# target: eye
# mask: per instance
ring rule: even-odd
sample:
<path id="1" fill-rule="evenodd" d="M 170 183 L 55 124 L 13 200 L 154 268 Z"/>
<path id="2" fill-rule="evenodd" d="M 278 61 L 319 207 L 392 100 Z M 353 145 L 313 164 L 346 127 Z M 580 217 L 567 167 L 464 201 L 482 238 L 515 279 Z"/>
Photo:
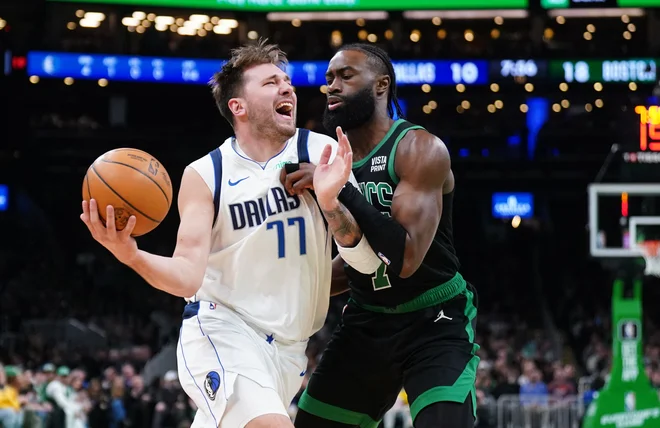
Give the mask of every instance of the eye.
<path id="1" fill-rule="evenodd" d="M 273 85 L 276 83 L 273 81 L 269 81 L 265 83 L 264 86 L 269 85 Z"/>
<path id="2" fill-rule="evenodd" d="M 342 79 L 345 80 L 349 80 L 354 76 L 350 75 L 342 75 Z"/>

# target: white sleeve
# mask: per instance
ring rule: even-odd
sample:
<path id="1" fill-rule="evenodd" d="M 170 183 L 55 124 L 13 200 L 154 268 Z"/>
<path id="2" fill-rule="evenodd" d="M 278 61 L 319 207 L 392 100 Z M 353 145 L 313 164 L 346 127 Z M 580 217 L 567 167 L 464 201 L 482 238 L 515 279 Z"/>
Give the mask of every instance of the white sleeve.
<path id="1" fill-rule="evenodd" d="M 357 271 L 364 274 L 372 274 L 379 268 L 382 263 L 381 259 L 376 255 L 370 246 L 364 233 L 361 240 L 355 247 L 349 248 L 341 247 L 337 242 L 337 247 L 340 255 L 344 261 Z M 311 163 L 318 164 L 322 152 L 327 144 L 332 145 L 331 163 L 336 154 L 338 143 L 330 137 L 312 132 L 308 140 L 308 151 Z M 349 183 L 353 184 L 360 192 L 361 190 L 352 171 L 349 178 Z"/>

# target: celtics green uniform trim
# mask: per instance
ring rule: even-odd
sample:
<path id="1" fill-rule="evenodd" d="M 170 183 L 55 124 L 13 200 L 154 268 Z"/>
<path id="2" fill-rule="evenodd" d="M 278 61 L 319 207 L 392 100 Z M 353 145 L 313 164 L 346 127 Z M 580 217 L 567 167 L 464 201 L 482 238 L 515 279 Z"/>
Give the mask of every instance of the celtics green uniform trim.
<path id="1" fill-rule="evenodd" d="M 450 386 L 440 386 L 432 388 L 421 394 L 410 404 L 410 409 L 412 420 L 414 421 L 419 412 L 426 407 L 437 402 L 449 402 L 464 403 L 469 393 L 471 393 L 472 407 L 475 419 L 477 410 L 476 395 L 476 390 L 475 386 L 477 370 L 480 359 L 476 354 L 480 347 L 478 344 L 474 343 L 475 337 L 475 333 L 473 327 L 473 321 L 477 315 L 477 309 L 474 304 L 474 294 L 466 288 L 465 292 L 467 299 L 464 313 L 468 321 L 465 328 L 469 340 L 473 346 L 472 352 L 473 356 L 468 363 L 454 384 Z"/>
<path id="2" fill-rule="evenodd" d="M 419 296 L 405 303 L 392 307 L 387 307 L 365 304 L 361 304 L 350 298 L 356 305 L 362 308 L 373 312 L 397 314 L 412 312 L 442 303 L 452 299 L 466 290 L 466 282 L 460 273 L 457 273 L 451 280 L 425 292 Z"/>
<path id="3" fill-rule="evenodd" d="M 377 428 L 380 421 L 375 421 L 365 414 L 360 413 L 348 410 L 335 406 L 327 404 L 315 399 L 307 394 L 306 389 L 299 400 L 298 407 L 310 413 L 328 420 L 353 426 L 358 426 L 361 428 Z"/>
<path id="4" fill-rule="evenodd" d="M 392 181 L 395 185 L 399 183 L 400 180 L 398 176 L 395 171 L 395 157 L 398 146 L 401 140 L 406 134 L 409 130 L 424 129 L 423 126 L 415 125 L 405 127 L 405 132 L 401 132 L 396 138 L 393 143 L 388 162 L 388 172 Z"/>

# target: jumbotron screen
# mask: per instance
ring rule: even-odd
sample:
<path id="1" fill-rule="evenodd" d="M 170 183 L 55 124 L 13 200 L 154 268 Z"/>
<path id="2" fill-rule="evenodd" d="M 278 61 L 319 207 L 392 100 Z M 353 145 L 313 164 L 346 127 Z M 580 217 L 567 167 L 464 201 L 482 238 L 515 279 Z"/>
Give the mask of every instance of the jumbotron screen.
<path id="1" fill-rule="evenodd" d="M 83 3 L 121 4 L 125 5 L 215 9 L 268 12 L 289 11 L 340 11 L 363 10 L 425 10 L 480 9 L 518 9 L 527 8 L 530 0 L 48 0 L 52 1 L 59 1 Z"/>
<path id="2" fill-rule="evenodd" d="M 548 9 L 577 8 L 614 8 L 618 7 L 627 8 L 660 8 L 660 0 L 541 0 L 541 7 Z"/>

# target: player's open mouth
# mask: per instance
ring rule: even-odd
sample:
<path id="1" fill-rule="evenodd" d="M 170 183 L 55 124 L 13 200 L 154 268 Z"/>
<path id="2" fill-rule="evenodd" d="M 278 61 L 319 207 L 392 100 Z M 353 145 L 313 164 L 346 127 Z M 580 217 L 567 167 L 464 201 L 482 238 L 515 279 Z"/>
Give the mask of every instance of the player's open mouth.
<path id="1" fill-rule="evenodd" d="M 281 102 L 276 106 L 275 110 L 277 114 L 287 119 L 292 119 L 293 111 L 293 103 L 286 101 L 285 102 Z"/>
<path id="2" fill-rule="evenodd" d="M 343 103 L 343 102 L 340 98 L 336 97 L 329 97 L 328 100 L 327 107 L 328 105 L 328 110 L 332 111 L 340 107 Z"/>

